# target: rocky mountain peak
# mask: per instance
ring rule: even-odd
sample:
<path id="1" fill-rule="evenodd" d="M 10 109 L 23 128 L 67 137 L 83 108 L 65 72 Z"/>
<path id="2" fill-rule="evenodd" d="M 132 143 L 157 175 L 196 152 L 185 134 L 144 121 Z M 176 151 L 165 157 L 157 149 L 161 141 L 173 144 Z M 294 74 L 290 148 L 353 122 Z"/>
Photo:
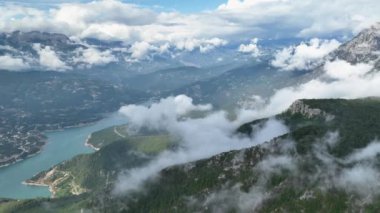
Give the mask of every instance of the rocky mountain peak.
<path id="1" fill-rule="evenodd" d="M 355 64 L 360 62 L 364 63 L 372 61 L 378 61 L 380 58 L 380 22 L 367 29 L 363 31 L 350 41 L 343 45 L 335 51 L 333 53 L 333 57 L 336 58 L 342 59 Z"/>
<path id="2" fill-rule="evenodd" d="M 328 114 L 326 113 L 320 109 L 314 108 L 312 108 L 308 105 L 302 100 L 297 100 L 289 107 L 287 111 L 292 114 L 300 114 L 306 117 L 307 118 L 311 118 L 319 116 L 325 116 Z"/>

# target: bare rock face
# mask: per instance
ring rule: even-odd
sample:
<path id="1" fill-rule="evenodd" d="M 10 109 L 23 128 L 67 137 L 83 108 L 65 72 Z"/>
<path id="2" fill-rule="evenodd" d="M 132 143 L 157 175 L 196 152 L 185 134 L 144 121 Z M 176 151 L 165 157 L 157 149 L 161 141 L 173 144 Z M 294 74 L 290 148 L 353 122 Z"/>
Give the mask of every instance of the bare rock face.
<path id="1" fill-rule="evenodd" d="M 367 63 L 373 61 L 379 61 L 380 57 L 380 22 L 370 28 L 363 31 L 350 41 L 346 43 L 340 47 L 335 51 L 332 54 L 334 58 L 338 58 L 353 63 L 353 64 L 361 62 L 362 63 Z"/>
<path id="2" fill-rule="evenodd" d="M 290 112 L 292 114 L 300 114 L 306 117 L 307 118 L 313 118 L 319 116 L 327 117 L 329 115 L 323 111 L 319 109 L 314 109 L 309 106 L 306 104 L 301 100 L 297 100 L 289 107 L 288 112 Z"/>

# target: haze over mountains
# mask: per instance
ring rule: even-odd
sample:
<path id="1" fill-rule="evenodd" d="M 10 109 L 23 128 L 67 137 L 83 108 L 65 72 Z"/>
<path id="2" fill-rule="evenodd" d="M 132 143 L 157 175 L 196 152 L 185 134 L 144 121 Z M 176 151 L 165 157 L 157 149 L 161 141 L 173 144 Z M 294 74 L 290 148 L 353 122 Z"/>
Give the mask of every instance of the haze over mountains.
<path id="1" fill-rule="evenodd" d="M 176 117 L 183 114 L 172 115 L 171 112 L 165 110 L 166 107 L 169 111 L 173 103 L 174 111 L 182 109 L 183 107 L 191 107 L 188 110 L 197 110 L 197 105 L 194 105 L 194 109 L 190 98 L 190 105 L 182 105 L 188 101 L 183 101 L 171 103 L 168 98 L 167 101 L 164 99 L 158 104 L 164 104 L 162 109 L 160 105 L 153 105 L 145 109 L 139 108 L 140 106 L 133 107 L 133 105 L 127 106 L 127 108 L 121 110 L 131 120 L 128 128 L 133 127 L 135 124 L 137 129 L 144 127 L 152 130 L 161 132 L 168 132 L 169 134 L 180 138 L 180 146 L 169 152 L 167 154 L 165 150 L 165 145 L 156 151 L 162 154 L 149 154 L 140 159 L 139 155 L 135 156 L 130 152 L 130 139 L 112 139 L 109 137 L 106 139 L 109 144 L 104 147 L 101 147 L 99 151 L 89 156 L 82 156 L 75 160 L 53 168 L 54 176 L 50 177 L 40 177 L 43 184 L 54 184 L 55 195 L 61 197 L 83 194 L 83 196 L 70 198 L 71 201 L 64 201 L 66 198 L 55 200 L 51 205 L 56 206 L 52 209 L 83 208 L 97 209 L 97 211 L 102 211 L 103 208 L 111 208 L 109 205 L 114 205 L 113 208 L 118 211 L 123 210 L 142 209 L 139 207 L 139 202 L 145 202 L 144 199 L 149 199 L 147 202 L 152 204 L 145 207 L 144 209 L 148 211 L 161 208 L 166 209 L 185 205 L 188 210 L 202 208 L 203 210 L 211 209 L 211 211 L 219 211 L 217 209 L 222 210 L 218 206 L 222 204 L 220 202 L 228 198 L 228 197 L 223 198 L 225 193 L 233 193 L 227 190 L 235 190 L 234 193 L 237 193 L 237 199 L 239 199 L 237 206 L 232 204 L 225 203 L 225 206 L 221 207 L 223 210 L 234 209 L 239 211 L 245 211 L 249 209 L 260 209 L 260 211 L 267 211 L 268 208 L 273 210 L 273 205 L 278 206 L 275 208 L 288 209 L 292 207 L 290 203 L 281 201 L 282 194 L 277 192 L 273 196 L 269 196 L 268 204 L 259 205 L 263 199 L 266 199 L 264 195 L 259 193 L 256 188 L 250 188 L 255 186 L 256 181 L 261 181 L 260 177 L 252 176 L 260 179 L 250 180 L 241 177 L 238 179 L 241 182 L 249 185 L 246 186 L 248 191 L 242 189 L 239 182 L 234 186 L 231 181 L 234 179 L 231 177 L 226 178 L 221 172 L 216 172 L 218 180 L 226 179 L 232 185 L 226 184 L 233 188 L 229 188 L 225 184 L 220 183 L 212 187 L 214 190 L 209 191 L 208 181 L 202 182 L 202 187 L 207 187 L 199 190 L 206 190 L 206 195 L 204 191 L 200 194 L 188 194 L 189 192 L 181 192 L 186 194 L 186 196 L 195 196 L 193 199 L 201 199 L 197 201 L 196 204 L 187 203 L 187 201 L 184 204 L 183 201 L 175 200 L 175 206 L 168 196 L 170 193 L 175 193 L 172 191 L 167 192 L 167 198 L 161 201 L 159 199 L 152 199 L 135 192 L 133 194 L 138 197 L 137 203 L 130 203 L 128 197 L 116 195 L 110 200 L 101 200 L 102 206 L 94 205 L 94 199 L 104 199 L 105 197 L 98 195 L 99 192 L 107 194 L 109 193 L 113 194 L 115 183 L 118 190 L 117 194 L 125 192 L 132 189 L 130 184 L 144 184 L 145 178 L 151 179 L 149 177 L 155 174 L 165 167 L 174 165 L 180 162 L 184 163 L 190 160 L 191 161 L 211 156 L 222 151 L 227 151 L 230 149 L 236 149 L 252 146 L 254 143 L 262 143 L 276 136 L 275 130 L 273 128 L 277 128 L 279 132 L 278 135 L 286 134 L 287 131 L 301 131 L 301 133 L 292 133 L 292 134 L 300 134 L 313 140 L 318 140 L 319 137 L 329 137 L 329 136 L 323 136 L 323 133 L 318 132 L 318 128 L 327 128 L 327 131 L 331 131 L 331 134 L 339 134 L 339 137 L 348 138 L 343 140 L 348 142 L 339 142 L 339 143 L 352 143 L 353 132 L 347 133 L 348 135 L 343 136 L 345 134 L 342 131 L 346 131 L 346 127 L 340 127 L 337 129 L 335 127 L 328 127 L 330 124 L 322 122 L 321 124 L 318 117 L 323 116 L 323 119 L 328 120 L 332 119 L 331 122 L 339 122 L 332 125 L 348 125 L 348 121 L 337 121 L 340 115 L 339 113 L 343 113 L 342 105 L 344 102 L 343 100 L 337 102 L 332 100 L 317 101 L 318 108 L 311 107 L 307 104 L 305 106 L 299 106 L 295 103 L 293 104 L 294 107 L 289 109 L 291 114 L 301 113 L 306 120 L 302 122 L 311 122 L 307 119 L 318 119 L 312 122 L 316 122 L 316 125 L 322 125 L 320 127 L 308 127 L 309 124 L 298 123 L 301 122 L 296 119 L 300 119 L 296 117 L 289 117 L 290 121 L 284 121 L 287 127 L 281 127 L 282 124 L 261 124 L 263 120 L 253 122 L 253 125 L 259 125 L 260 128 L 270 128 L 270 135 L 265 136 L 258 136 L 259 134 L 268 134 L 256 132 L 248 124 L 239 128 L 239 131 L 247 133 L 247 130 L 253 139 L 236 139 L 239 140 L 234 142 L 235 139 L 228 139 L 230 136 L 225 136 L 225 143 L 238 143 L 233 145 L 235 148 L 231 147 L 224 149 L 221 147 L 213 151 L 211 143 L 206 143 L 207 149 L 210 151 L 200 155 L 193 155 L 192 152 L 199 152 L 195 141 L 199 140 L 199 143 L 206 139 L 204 137 L 202 131 L 195 129 L 190 131 L 190 125 L 204 125 L 203 122 L 212 122 L 202 127 L 207 132 L 211 131 L 213 136 L 210 135 L 207 137 L 219 137 L 216 141 L 219 141 L 214 145 L 221 146 L 222 142 L 219 134 L 226 134 L 218 131 L 234 131 L 234 129 L 238 127 L 239 122 L 228 124 L 227 126 L 221 126 L 219 130 L 216 127 L 215 131 L 212 130 L 212 125 L 216 124 L 213 122 L 217 121 L 223 117 L 217 114 L 206 115 L 206 117 L 198 121 L 202 123 L 197 124 L 198 120 L 189 118 L 190 120 L 178 120 L 180 117 Z M 229 96 L 232 99 L 238 95 L 231 95 L 234 88 L 236 90 L 236 94 L 243 94 L 243 91 L 254 91 L 252 95 L 256 95 L 256 99 L 250 100 L 253 101 L 253 104 L 260 104 L 256 106 L 256 111 L 251 111 L 250 117 L 253 119 L 256 116 L 272 115 L 287 108 L 280 108 L 286 105 L 277 106 L 274 109 L 272 105 L 276 103 L 277 94 L 289 90 L 286 87 L 293 88 L 291 91 L 298 95 L 299 92 L 301 96 L 303 91 L 298 91 L 304 86 L 307 89 L 308 86 L 314 82 L 322 83 L 325 82 L 326 86 L 337 84 L 338 86 L 332 87 L 338 90 L 343 89 L 348 78 L 348 81 L 354 80 L 364 80 L 369 82 L 369 85 L 365 85 L 371 88 L 372 86 L 377 85 L 378 72 L 377 64 L 379 59 L 376 51 L 378 51 L 377 41 L 379 40 L 377 25 L 361 33 L 352 40 L 343 45 L 325 57 L 328 60 L 318 65 L 312 70 L 304 70 L 304 71 L 282 71 L 271 66 L 270 64 L 271 60 L 269 59 L 257 61 L 253 65 L 245 65 L 241 67 L 233 68 L 230 70 L 210 69 L 210 71 L 202 74 L 198 74 L 200 71 L 204 71 L 202 68 L 184 67 L 144 74 L 139 74 L 129 78 L 132 79 L 135 84 L 133 88 L 143 90 L 145 88 L 142 85 L 149 87 L 148 93 L 145 93 L 147 98 L 161 97 L 154 93 L 149 94 L 149 91 L 162 91 L 162 94 L 168 91 L 174 94 L 186 93 L 186 91 L 180 91 L 187 87 L 186 84 L 189 85 L 189 88 L 194 88 L 197 84 L 208 86 L 208 88 L 212 88 L 215 85 L 215 88 L 219 88 L 219 90 L 214 89 L 202 90 L 207 94 L 202 96 L 190 93 L 194 91 L 190 91 L 188 94 L 200 100 L 208 100 L 214 103 L 222 103 L 224 100 L 227 100 Z M 295 169 L 294 166 L 286 163 L 286 161 L 280 164 L 275 163 L 277 158 L 285 158 L 283 160 L 291 160 L 288 157 L 277 154 L 278 156 L 273 159 L 274 162 L 270 161 L 270 164 L 276 168 L 278 167 L 280 170 L 275 170 L 276 175 L 270 178 L 275 178 L 272 183 L 272 187 L 280 187 L 278 190 L 285 190 L 283 184 L 286 184 L 286 187 L 294 187 L 285 182 L 290 181 L 287 178 L 293 178 L 287 175 L 292 174 L 292 170 Z M 304 203 L 298 205 L 302 205 L 304 209 L 310 208 L 310 202 L 317 202 L 318 199 L 325 199 L 325 196 L 334 196 L 337 193 L 343 196 L 341 199 L 347 199 L 343 197 L 346 196 L 340 189 L 334 189 L 336 192 L 327 191 L 327 192 L 318 191 L 301 191 L 304 190 L 299 184 L 297 191 L 292 191 L 294 196 L 300 195 L 302 197 L 302 193 L 311 195 L 306 199 Z M 45 78 L 51 75 L 54 76 L 56 82 L 58 80 L 67 78 L 67 76 L 83 79 L 80 82 L 83 83 L 84 77 L 88 74 L 66 73 L 56 75 L 55 72 L 41 73 L 40 72 L 13 73 L 13 72 L 6 72 L 8 76 L 16 75 L 22 76 L 23 75 L 37 76 L 35 78 Z M 352 144 L 353 147 L 349 148 L 351 145 L 340 145 L 350 149 L 347 151 L 339 151 L 340 148 L 336 147 L 336 151 L 333 150 L 327 151 L 337 153 L 333 155 L 344 156 L 353 151 L 356 147 L 363 148 L 376 138 L 375 136 L 380 133 L 377 131 L 377 128 L 373 127 L 373 132 L 368 135 L 368 141 L 363 139 L 364 145 L 360 145 L 357 142 Z M 354 113 L 350 110 L 360 110 L 361 105 L 364 104 L 363 107 L 367 107 L 367 104 L 370 104 L 368 107 L 371 108 L 378 105 L 377 99 L 359 100 L 357 101 L 359 105 L 356 106 L 356 102 L 352 102 L 352 107 L 345 110 L 349 110 L 344 113 Z M 97 162 L 92 164 L 97 165 L 99 168 L 95 169 L 100 170 L 102 175 L 94 176 L 93 171 L 90 169 L 86 173 L 80 172 L 81 175 L 76 177 L 83 168 L 81 164 L 88 160 L 91 162 Z M 163 82 L 168 82 L 171 76 L 173 78 L 182 78 L 183 81 L 186 82 L 184 86 L 177 86 L 179 89 L 176 89 L 175 83 L 174 85 L 160 85 L 162 79 Z M 251 158 L 242 161 L 243 164 L 249 163 L 247 161 L 253 161 L 253 165 L 261 165 L 265 162 L 265 157 Z M 335 73 L 328 69 L 334 68 L 334 64 L 344 65 L 353 70 L 348 69 L 344 71 L 344 75 L 339 75 L 339 70 L 335 70 Z M 299 137 L 294 135 L 289 140 L 296 140 L 297 145 L 299 143 L 301 144 L 296 146 L 296 153 L 300 154 L 299 159 L 306 155 L 301 153 L 304 148 L 301 149 L 303 142 L 298 142 L 303 139 L 294 139 L 294 137 Z M 193 182 L 195 180 L 211 179 L 214 176 L 210 174 L 205 176 L 204 173 L 194 172 Z M 362 95 L 375 96 L 378 95 L 378 90 L 364 90 L 363 93 L 356 94 L 361 97 Z M 218 167 L 222 166 L 223 170 L 226 170 L 228 167 L 220 162 L 219 157 L 216 157 L 218 160 L 211 160 Z M 69 172 L 75 179 L 65 179 L 64 183 L 59 177 Z M 135 177 L 128 175 L 120 177 L 120 174 L 132 168 L 131 174 L 139 175 Z M 99 81 L 96 77 L 88 77 L 89 79 L 94 79 L 93 82 L 99 85 L 100 82 L 114 82 L 113 80 Z M 47 201 L 42 200 L 32 205 L 38 212 L 40 209 L 40 202 L 43 203 Z M 152 143 L 153 144 L 158 142 L 156 139 L 153 139 L 157 133 L 154 133 L 152 138 L 143 143 Z M 355 205 L 349 208 L 373 208 L 372 204 L 370 206 Z M 31 207 L 25 203 L 17 205 L 15 209 L 24 209 L 26 206 Z M 153 190 L 156 180 L 144 187 Z M 199 139 L 193 137 L 187 138 L 186 134 L 198 134 Z M 358 137 L 363 137 L 364 132 L 360 130 L 357 131 Z M 371 49 L 371 51 L 360 51 L 362 45 L 367 47 L 366 50 Z M 155 163 L 151 164 L 149 162 L 155 162 L 149 159 L 157 159 L 157 162 L 163 162 L 155 165 Z M 165 206 L 157 207 L 152 203 L 158 202 Z M 108 95 L 104 97 L 122 97 L 121 95 L 113 94 L 111 96 Z M 354 199 L 360 199 L 360 191 L 353 189 L 357 194 L 358 197 Z M 241 123 L 244 120 L 250 119 L 248 117 L 239 117 Z M 351 91 L 340 92 L 339 95 L 350 94 Z M 160 174 L 166 176 L 172 173 L 170 172 L 172 169 L 164 172 L 165 174 Z M 276 84 L 276 87 L 273 88 L 275 81 L 276 83 L 280 81 L 285 82 L 283 84 Z M 225 99 L 221 98 L 215 94 L 225 94 Z M 187 175 L 192 174 L 192 170 L 185 169 Z M 116 158 L 115 147 L 119 150 L 119 156 Z M 123 87 L 117 88 L 124 92 L 129 90 Z M 237 115 L 241 116 L 247 113 L 247 111 L 242 111 Z M 371 113 L 377 113 L 378 110 L 375 108 L 371 109 Z M 118 164 L 125 158 L 127 164 Z M 83 203 L 77 207 L 71 206 L 79 202 Z M 164 122 L 161 119 L 163 117 L 171 118 Z M 266 152 L 266 151 L 258 151 L 259 148 L 254 148 L 254 152 Z M 371 62 L 372 65 L 364 66 L 364 63 Z M 115 107 L 122 102 L 115 102 L 113 106 Z M 120 151 L 126 149 L 127 156 Z M 177 173 L 172 177 L 176 179 L 179 178 Z M 331 210 L 330 207 L 326 206 L 322 209 Z M 145 96 L 136 95 L 140 100 Z M 195 187 L 196 181 L 193 184 L 189 185 L 192 188 Z M 260 113 L 260 108 L 268 104 Z M 223 121 L 223 119 L 218 122 L 226 122 L 225 125 L 231 121 Z M 339 207 L 344 209 L 349 207 L 344 205 Z M 250 198 L 244 196 L 249 196 L 250 193 L 252 196 L 259 196 Z M 276 117 L 288 116 L 286 113 Z M 334 91 L 328 93 L 334 97 Z M 244 90 L 244 87 L 251 85 L 251 87 Z M 94 112 L 100 112 L 103 110 L 97 111 L 95 109 L 90 108 L 91 110 L 95 110 Z M 281 143 L 276 138 L 275 144 Z M 293 152 L 291 147 L 286 152 Z M 170 190 L 177 190 L 175 185 L 170 187 L 175 187 Z M 172 160 L 177 159 L 176 163 L 171 163 Z M 89 86 L 89 83 L 85 81 L 85 86 Z M 71 95 L 64 95 L 62 97 L 70 97 Z M 46 97 L 41 98 L 42 100 L 48 100 Z M 104 92 L 103 88 L 100 88 L 99 91 Z M 231 94 L 226 94 L 225 91 L 231 92 Z M 375 124 L 369 121 L 368 125 Z M 50 172 L 41 174 L 42 175 L 50 174 Z M 244 199 L 244 205 L 239 202 L 243 202 L 241 199 Z M 295 190 L 295 188 L 286 189 L 287 190 Z M 129 82 L 127 77 L 124 82 Z M 52 90 L 55 94 L 59 91 Z M 244 192 L 239 192 L 240 187 Z M 325 107 L 328 107 L 328 110 L 323 110 Z M 52 181 L 45 178 L 53 178 Z M 95 185 L 89 183 L 95 181 Z M 242 100 L 247 97 L 241 96 Z M 30 81 L 32 78 L 29 77 L 27 80 Z M 326 94 L 321 93 L 320 95 L 325 96 Z M 52 101 L 52 103 L 56 103 L 57 100 Z M 226 161 L 228 166 L 230 160 Z M 139 166 L 146 165 L 140 169 Z M 107 140 L 114 140 L 114 143 Z M 137 164 L 130 164 L 135 161 Z M 107 98 L 107 103 L 111 104 Z M 136 100 L 131 100 L 133 104 Z M 67 119 L 67 114 L 65 113 L 65 118 Z M 54 118 L 60 120 L 55 115 Z M 181 160 L 180 156 L 185 157 Z M 7 205 L 3 208 L 8 209 Z M 14 97 L 15 95 L 10 95 L 10 97 Z M 297 99 L 297 96 L 291 99 Z M 142 143 L 138 141 L 133 143 Z M 272 175 L 272 169 L 269 170 Z M 97 191 L 97 193 L 94 194 L 91 193 Z M 49 107 L 50 111 L 53 106 Z M 262 193 L 264 189 L 260 189 Z M 223 88 L 222 93 L 220 88 Z M 49 84 L 54 85 L 58 83 Z M 72 84 L 70 88 L 73 89 Z M 316 94 L 309 94 L 309 95 L 316 95 Z M 266 111 L 266 110 L 273 110 L 273 111 Z M 336 110 L 331 112 L 329 110 Z M 167 139 L 160 139 L 160 140 L 167 140 Z M 206 199 L 206 197 L 213 196 Z M 347 62 L 341 60 L 347 60 Z M 35 86 L 35 80 L 33 84 Z M 11 98 L 9 102 L 12 102 Z M 314 102 L 310 102 L 313 105 Z M 146 110 L 146 112 L 140 110 Z M 186 114 L 188 111 L 184 111 Z M 81 113 L 81 116 L 85 116 Z M 184 129 L 181 129 L 183 125 Z M 286 130 L 288 127 L 290 130 Z M 260 130 L 265 132 L 266 130 Z M 198 166 L 194 167 L 198 169 Z M 347 181 L 353 181 L 349 179 Z M 119 203 L 115 206 L 115 203 Z M 335 206 L 333 208 L 339 208 Z M 281 104 L 286 104 L 287 102 Z M 46 112 L 43 113 L 44 116 Z M 35 119 L 30 120 L 35 121 Z M 142 151 L 140 148 L 138 150 Z M 54 178 L 59 178 L 56 180 Z M 218 193 L 215 195 L 213 193 Z"/>
<path id="2" fill-rule="evenodd" d="M 316 1 L 246 0 L 240 1 L 228 0 L 214 10 L 188 14 L 155 6 L 147 7 L 116 0 L 102 1 L 55 4 L 45 7 L 29 6 L 22 2 L 0 3 L 0 58 L 0 168 L 0 176 L 7 174 L 7 169 L 45 151 L 44 146 L 52 141 L 45 137 L 47 131 L 71 132 L 66 128 L 80 128 L 108 117 L 110 113 L 128 119 L 127 123 L 108 126 L 104 129 L 91 133 L 83 144 L 93 149 L 92 153 L 79 155 L 31 175 L 23 184 L 49 188 L 52 198 L 12 199 L 8 197 L 0 198 L 0 212 L 348 212 L 379 212 L 379 200 L 380 168 L 377 162 L 379 154 L 380 120 L 380 27 L 377 1 L 337 0 L 333 2 Z M 68 134 L 66 139 L 76 137 Z"/>

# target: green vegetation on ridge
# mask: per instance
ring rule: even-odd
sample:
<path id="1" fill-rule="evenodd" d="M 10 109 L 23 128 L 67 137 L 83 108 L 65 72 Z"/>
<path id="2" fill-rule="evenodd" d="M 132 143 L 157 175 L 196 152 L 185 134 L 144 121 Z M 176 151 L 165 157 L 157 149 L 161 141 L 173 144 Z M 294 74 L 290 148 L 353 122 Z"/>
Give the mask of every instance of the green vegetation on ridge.
<path id="1" fill-rule="evenodd" d="M 68 209 L 72 210 L 91 209 L 96 212 L 212 212 L 220 210 L 224 212 L 239 212 L 246 210 L 261 212 L 374 212 L 380 211 L 379 194 L 374 193 L 372 199 L 368 200 L 363 199 L 359 194 L 333 184 L 322 185 L 331 177 L 324 175 L 330 172 L 339 172 L 332 173 L 334 177 L 342 171 L 351 169 L 353 165 L 342 162 L 347 157 L 359 149 L 365 147 L 380 136 L 380 99 L 374 98 L 353 100 L 333 99 L 319 100 L 302 100 L 302 104 L 306 105 L 311 109 L 319 109 L 318 113 L 309 116 L 302 111 L 290 110 L 276 116 L 290 127 L 291 132 L 262 145 L 249 148 L 238 151 L 232 151 L 220 154 L 207 159 L 167 168 L 160 172 L 160 179 L 146 182 L 143 192 L 136 192 L 123 196 L 114 197 L 110 192 L 111 188 L 101 190 L 96 193 L 87 192 L 79 196 L 16 202 L 9 202 L 0 206 L 6 212 L 16 211 L 21 212 L 28 210 L 38 212 L 46 212 L 46 204 L 57 210 Z M 111 159 L 115 155 L 114 150 L 107 151 L 108 145 L 90 156 L 98 158 Z M 261 125 L 266 120 L 261 120 L 241 126 L 238 131 L 247 134 L 254 134 L 254 125 Z M 334 144 L 326 144 L 326 136 L 330 133 L 337 133 Z M 335 165 L 333 161 L 324 162 L 321 156 L 327 156 L 340 162 Z M 333 163 L 336 169 L 328 170 Z"/>

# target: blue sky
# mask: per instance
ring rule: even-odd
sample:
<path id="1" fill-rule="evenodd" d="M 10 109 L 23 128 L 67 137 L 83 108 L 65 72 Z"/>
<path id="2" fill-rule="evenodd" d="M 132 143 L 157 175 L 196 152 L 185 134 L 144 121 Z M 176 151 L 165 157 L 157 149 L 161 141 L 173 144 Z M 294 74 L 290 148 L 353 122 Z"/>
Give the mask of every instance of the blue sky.
<path id="1" fill-rule="evenodd" d="M 123 2 L 136 4 L 149 7 L 158 7 L 158 9 L 169 10 L 176 10 L 185 13 L 197 12 L 207 10 L 211 10 L 216 8 L 221 4 L 226 2 L 226 0 L 122 0 Z M 10 2 L 24 5 L 28 6 L 47 7 L 53 6 L 51 5 L 67 2 L 89 2 L 93 0 L 0 0 L 1 3 L 10 3 Z"/>
<path id="2" fill-rule="evenodd" d="M 147 5 L 158 5 L 167 9 L 173 8 L 174 9 L 183 12 L 195 12 L 199 11 L 215 9 L 217 6 L 227 1 L 225 0 L 126 0 L 123 2 L 130 2 L 138 4 Z"/>

